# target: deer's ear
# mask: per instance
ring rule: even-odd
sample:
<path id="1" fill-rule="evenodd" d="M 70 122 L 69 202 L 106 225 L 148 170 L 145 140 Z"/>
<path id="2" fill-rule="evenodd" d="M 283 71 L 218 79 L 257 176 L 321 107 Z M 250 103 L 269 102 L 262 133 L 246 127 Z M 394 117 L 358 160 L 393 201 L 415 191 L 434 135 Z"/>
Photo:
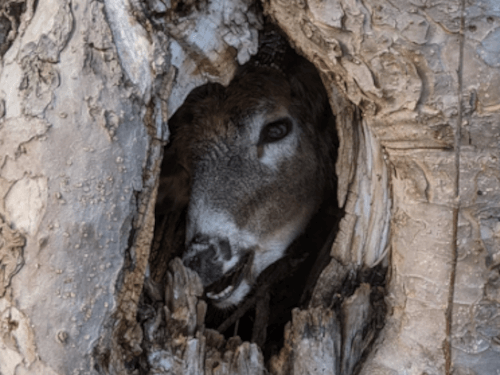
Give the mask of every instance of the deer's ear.
<path id="1" fill-rule="evenodd" d="M 299 56 L 297 59 L 297 63 L 292 66 L 288 72 L 291 91 L 292 99 L 296 101 L 300 101 L 302 107 L 305 105 L 307 109 L 308 117 L 315 123 L 320 123 L 324 114 L 326 106 L 328 106 L 328 98 L 320 77 L 314 65 L 304 58 Z"/>
<path id="2" fill-rule="evenodd" d="M 204 101 L 209 98 L 216 101 L 221 100 L 225 93 L 225 88 L 221 84 L 215 83 L 209 83 L 192 90 L 182 105 L 171 118 L 168 123 L 170 132 L 169 144 L 165 147 L 164 158 L 162 164 L 157 199 L 156 209 L 158 213 L 165 213 L 171 210 L 183 209 L 188 204 L 189 200 L 191 185 L 190 156 L 189 141 L 192 135 L 188 133 L 195 127 L 191 126 L 198 116 L 205 116 L 205 108 Z"/>
<path id="3" fill-rule="evenodd" d="M 219 101 L 225 96 L 225 87 L 218 83 L 207 83 L 207 84 L 197 87 L 189 93 L 184 102 L 174 114 L 168 122 L 171 135 L 170 139 L 171 143 L 175 142 L 176 134 L 180 127 L 193 122 L 193 121 L 197 115 L 203 115 L 201 108 L 201 104 L 205 99 L 210 98 Z"/>

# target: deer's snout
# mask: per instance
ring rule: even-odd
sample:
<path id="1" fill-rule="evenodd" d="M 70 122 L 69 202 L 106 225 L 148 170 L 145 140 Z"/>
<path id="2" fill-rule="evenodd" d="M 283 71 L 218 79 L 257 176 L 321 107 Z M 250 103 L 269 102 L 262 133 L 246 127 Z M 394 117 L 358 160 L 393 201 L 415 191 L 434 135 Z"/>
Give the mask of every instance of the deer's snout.
<path id="1" fill-rule="evenodd" d="M 194 236 L 192 240 L 188 245 L 188 249 L 183 258 L 183 262 L 185 266 L 197 272 L 201 279 L 204 286 L 208 286 L 221 278 L 223 275 L 224 262 L 231 259 L 231 248 L 228 240 L 224 238 L 212 238 L 206 235 L 199 233 Z"/>

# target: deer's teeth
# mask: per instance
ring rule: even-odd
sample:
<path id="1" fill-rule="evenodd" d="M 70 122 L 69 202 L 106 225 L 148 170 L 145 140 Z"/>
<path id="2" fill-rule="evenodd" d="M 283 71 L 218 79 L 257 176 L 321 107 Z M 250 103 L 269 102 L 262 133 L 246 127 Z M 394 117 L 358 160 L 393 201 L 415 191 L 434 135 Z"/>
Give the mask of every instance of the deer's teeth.
<path id="1" fill-rule="evenodd" d="M 222 291 L 216 294 L 211 292 L 207 292 L 207 294 L 206 294 L 208 298 L 219 300 L 227 298 L 233 290 L 235 288 L 231 285 L 230 285 L 227 287 Z"/>

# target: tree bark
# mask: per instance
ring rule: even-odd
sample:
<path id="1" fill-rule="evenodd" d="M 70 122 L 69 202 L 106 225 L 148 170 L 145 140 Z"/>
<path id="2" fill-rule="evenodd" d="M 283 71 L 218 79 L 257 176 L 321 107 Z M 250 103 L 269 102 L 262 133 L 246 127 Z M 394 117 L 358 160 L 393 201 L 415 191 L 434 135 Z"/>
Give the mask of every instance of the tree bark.
<path id="1" fill-rule="evenodd" d="M 259 5 L 250 0 L 218 1 L 131 1 L 7 0 L 0 7 L 0 374 L 265 374 L 487 374 L 496 374 L 500 366 L 500 164 L 499 139 L 500 107 L 500 12 L 494 0 L 453 0 L 426 2 L 415 0 L 266 0 Z M 328 261 L 314 288 L 309 308 L 295 311 L 284 333 L 284 348 L 266 364 L 258 344 L 225 337 L 203 325 L 207 307 L 198 277 L 175 259 L 167 270 L 165 291 L 155 283 L 148 266 L 155 227 L 155 205 L 163 148 L 168 140 L 168 120 L 192 89 L 209 81 L 228 84 L 237 67 L 256 53 L 264 14 L 284 31 L 293 47 L 315 64 L 329 93 L 340 142 L 337 164 L 338 200 L 345 212 Z M 364 282 L 334 310 L 331 302 L 347 277 L 378 265 L 389 267 L 385 298 L 388 313 L 381 317 L 372 304 L 377 287 Z M 145 292 L 155 303 L 143 304 Z M 257 333 L 255 341 L 265 340 Z"/>

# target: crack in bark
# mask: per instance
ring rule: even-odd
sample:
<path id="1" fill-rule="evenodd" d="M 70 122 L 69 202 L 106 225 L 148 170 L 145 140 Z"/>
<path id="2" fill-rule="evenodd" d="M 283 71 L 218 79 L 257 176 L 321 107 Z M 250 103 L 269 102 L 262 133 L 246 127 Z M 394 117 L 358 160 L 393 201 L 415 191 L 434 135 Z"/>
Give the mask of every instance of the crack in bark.
<path id="1" fill-rule="evenodd" d="M 462 101 L 464 52 L 465 34 L 465 0 L 461 0 L 461 14 L 459 38 L 460 44 L 457 76 L 458 82 L 458 106 L 457 127 L 455 137 L 455 166 L 456 170 L 455 183 L 455 206 L 453 210 L 452 256 L 449 291 L 448 298 L 448 304 L 446 312 L 446 341 L 444 349 L 445 361 L 445 375 L 451 375 L 452 371 L 452 335 L 453 313 L 453 306 L 455 287 L 458 252 L 458 223 L 460 207 L 460 170 L 461 130 L 463 114 Z"/>

